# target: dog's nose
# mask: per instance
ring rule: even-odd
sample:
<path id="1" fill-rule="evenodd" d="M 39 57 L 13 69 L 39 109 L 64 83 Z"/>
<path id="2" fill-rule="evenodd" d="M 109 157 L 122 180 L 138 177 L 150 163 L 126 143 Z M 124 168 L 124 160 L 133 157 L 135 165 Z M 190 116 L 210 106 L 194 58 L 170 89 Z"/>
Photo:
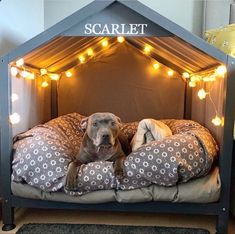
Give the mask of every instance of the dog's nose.
<path id="1" fill-rule="evenodd" d="M 109 135 L 107 134 L 103 134 L 102 137 L 104 139 L 108 139 L 109 137 Z"/>

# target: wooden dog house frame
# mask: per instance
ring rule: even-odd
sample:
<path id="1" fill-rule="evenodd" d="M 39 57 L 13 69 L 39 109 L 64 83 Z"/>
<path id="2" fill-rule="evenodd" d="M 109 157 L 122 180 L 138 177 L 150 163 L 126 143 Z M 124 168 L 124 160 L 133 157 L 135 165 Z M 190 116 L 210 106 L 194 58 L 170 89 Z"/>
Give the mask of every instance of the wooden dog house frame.
<path id="1" fill-rule="evenodd" d="M 213 215 L 217 216 L 217 233 L 226 233 L 228 224 L 231 163 L 232 161 L 233 129 L 235 98 L 234 90 L 235 88 L 235 60 L 221 52 L 204 41 L 140 3 L 132 0 L 126 1 L 112 1 L 95 1 L 68 17 L 49 29 L 17 48 L 7 55 L 1 58 L 0 63 L 0 100 L 1 152 L 1 181 L 3 201 L 3 230 L 11 230 L 14 226 L 14 207 L 21 207 L 45 208 L 60 209 L 99 210 L 163 213 L 177 213 L 190 214 Z M 93 204 L 77 204 L 28 199 L 15 196 L 11 193 L 11 172 L 12 150 L 12 127 L 8 120 L 11 113 L 11 82 L 9 68 L 12 62 L 24 56 L 34 50 L 49 43 L 56 38 L 61 37 L 62 39 L 68 36 L 109 36 L 114 37 L 121 36 L 126 36 L 137 37 L 141 36 L 162 38 L 161 37 L 173 37 L 173 44 L 178 40 L 182 45 L 186 45 L 193 57 L 196 53 L 201 53 L 210 58 L 214 62 L 208 66 L 204 66 L 203 69 L 211 69 L 212 64 L 224 64 L 227 68 L 227 75 L 224 79 L 223 99 L 223 106 L 222 113 L 224 117 L 224 126 L 220 128 L 221 133 L 219 162 L 220 174 L 222 183 L 220 200 L 215 203 L 205 204 L 185 203 L 153 202 L 129 204 L 117 203 Z M 192 92 L 187 83 L 185 90 L 184 117 L 189 119 L 191 118 L 192 98 Z M 52 81 L 51 94 L 51 118 L 58 116 L 56 93 L 56 85 Z M 105 22 L 109 27 L 108 29 L 100 28 L 99 24 L 96 28 L 103 35 L 96 35 L 89 30 L 85 33 L 84 28 L 85 24 L 95 25 L 98 21 L 103 26 Z M 174 63 L 156 54 L 158 60 L 162 63 L 177 70 L 181 73 L 185 71 Z M 137 47 L 141 46 L 135 40 L 127 39 L 129 43 Z M 124 28 L 117 29 L 116 25 L 125 24 L 128 29 Z M 137 32 L 136 25 L 148 25 L 148 27 L 141 26 Z M 203 70 L 199 67 L 197 71 Z M 92 34 L 87 35 L 88 32 Z"/>

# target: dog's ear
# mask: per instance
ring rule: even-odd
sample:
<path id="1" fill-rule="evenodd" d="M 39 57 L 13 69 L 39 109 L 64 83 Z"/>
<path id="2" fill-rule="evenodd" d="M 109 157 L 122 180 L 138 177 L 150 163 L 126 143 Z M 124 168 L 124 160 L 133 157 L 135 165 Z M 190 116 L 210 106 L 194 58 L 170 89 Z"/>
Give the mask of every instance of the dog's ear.
<path id="1" fill-rule="evenodd" d="M 90 117 L 85 117 L 87 118 L 83 118 L 80 123 L 81 130 L 82 129 L 85 133 L 88 123 L 88 118 Z"/>
<path id="2" fill-rule="evenodd" d="M 117 117 L 116 118 L 119 124 L 121 124 L 122 121 L 121 121 L 120 117 L 115 116 Z"/>

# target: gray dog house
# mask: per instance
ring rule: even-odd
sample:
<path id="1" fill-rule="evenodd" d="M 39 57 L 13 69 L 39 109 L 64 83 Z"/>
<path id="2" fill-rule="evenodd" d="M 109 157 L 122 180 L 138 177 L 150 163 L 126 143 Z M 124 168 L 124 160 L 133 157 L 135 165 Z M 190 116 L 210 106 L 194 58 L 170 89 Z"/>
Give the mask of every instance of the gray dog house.
<path id="1" fill-rule="evenodd" d="M 69 209 L 175 213 L 213 215 L 217 216 L 217 233 L 226 233 L 228 224 L 230 181 L 232 155 L 234 110 L 235 66 L 235 60 L 210 45 L 137 1 L 95 1 L 19 47 L 7 55 L 1 58 L 0 69 L 0 96 L 1 150 L 1 176 L 3 203 L 3 230 L 9 230 L 14 228 L 14 207 L 24 207 Z M 13 195 L 11 189 L 12 138 L 18 133 L 26 131 L 36 125 L 65 114 L 75 112 L 87 115 L 98 111 L 107 111 L 112 112 L 121 117 L 124 122 L 135 121 L 145 118 L 166 119 L 192 119 L 207 127 L 213 134 L 220 146 L 218 161 L 221 181 L 221 191 L 219 201 L 207 204 L 193 203 L 152 202 L 140 203 L 119 203 L 83 204 L 28 199 Z"/>

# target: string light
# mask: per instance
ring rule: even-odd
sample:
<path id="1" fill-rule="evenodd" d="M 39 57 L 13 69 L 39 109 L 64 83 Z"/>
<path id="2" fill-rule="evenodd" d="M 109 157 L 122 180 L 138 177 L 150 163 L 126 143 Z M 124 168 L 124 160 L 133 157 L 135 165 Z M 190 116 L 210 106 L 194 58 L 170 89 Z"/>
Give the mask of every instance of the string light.
<path id="1" fill-rule="evenodd" d="M 156 71 L 159 67 L 159 64 L 158 63 L 154 63 L 156 64 L 153 64 L 153 67 Z"/>
<path id="2" fill-rule="evenodd" d="M 121 36 L 119 36 L 118 38 L 117 36 L 117 40 L 120 44 L 121 43 L 125 41 L 125 38 Z"/>
<path id="3" fill-rule="evenodd" d="M 43 68 L 41 69 L 40 70 L 40 74 L 42 75 L 46 75 L 47 73 L 47 69 Z"/>
<path id="4" fill-rule="evenodd" d="M 207 94 L 209 93 L 205 92 L 205 90 L 203 88 L 199 90 L 197 96 L 198 94 L 199 99 L 201 100 L 205 99 Z"/>
<path id="5" fill-rule="evenodd" d="M 196 83 L 194 81 L 190 81 L 189 84 L 190 87 L 196 87 Z"/>
<path id="6" fill-rule="evenodd" d="M 188 72 L 183 72 L 182 75 L 182 77 L 186 79 L 190 78 L 190 76 Z"/>
<path id="7" fill-rule="evenodd" d="M 223 124 L 223 122 L 222 118 L 221 118 L 216 115 L 212 120 L 212 122 L 215 126 L 219 126 Z"/>
<path id="8" fill-rule="evenodd" d="M 85 62 L 85 58 L 82 54 L 80 57 L 79 55 L 79 59 L 81 63 L 84 63 Z"/>
<path id="9" fill-rule="evenodd" d="M 174 72 L 171 70 L 170 70 L 167 72 L 168 76 L 173 76 Z"/>
<path id="10" fill-rule="evenodd" d="M 102 41 L 102 45 L 103 47 L 107 47 L 108 46 L 108 42 L 109 41 L 106 40 Z"/>
<path id="11" fill-rule="evenodd" d="M 220 65 L 216 70 L 215 72 L 218 76 L 222 76 L 222 77 L 226 74 L 227 70 L 225 66 L 224 65 Z"/>
<path id="12" fill-rule="evenodd" d="M 9 116 L 10 122 L 10 123 L 14 125 L 15 124 L 19 123 L 20 121 L 20 115 L 17 113 L 13 113 L 13 114 Z"/>
<path id="13" fill-rule="evenodd" d="M 14 92 L 11 96 L 11 101 L 14 102 L 18 100 L 19 100 L 19 96 L 15 93 Z"/>
<path id="14" fill-rule="evenodd" d="M 45 88 L 49 86 L 47 85 L 49 85 L 47 81 L 44 81 L 41 83 L 41 87 Z"/>
<path id="15" fill-rule="evenodd" d="M 89 56 L 93 56 L 94 54 L 93 50 L 90 48 L 87 50 L 87 55 Z"/>
<path id="16" fill-rule="evenodd" d="M 24 60 L 25 59 L 21 58 L 20 59 L 16 61 L 16 65 L 19 67 L 23 66 L 24 64 Z"/>
<path id="17" fill-rule="evenodd" d="M 72 72 L 68 71 L 65 72 L 66 77 L 68 77 L 68 78 L 72 76 Z"/>
<path id="18" fill-rule="evenodd" d="M 49 76 L 51 79 L 52 80 L 57 80 L 55 81 L 59 80 L 60 76 L 57 74 L 49 74 Z"/>
<path id="19" fill-rule="evenodd" d="M 18 73 L 18 69 L 15 67 L 11 67 L 11 74 L 12 76 L 16 76 Z"/>
<path id="20" fill-rule="evenodd" d="M 35 74 L 33 73 L 29 73 L 29 71 L 26 77 L 26 79 L 34 80 L 35 78 Z"/>
<path id="21" fill-rule="evenodd" d="M 151 48 L 151 47 L 147 45 L 144 47 L 144 53 L 148 54 L 149 52 L 150 54 Z"/>
<path id="22" fill-rule="evenodd" d="M 21 72 L 21 76 L 24 78 L 26 78 L 29 74 L 29 72 L 28 72 L 24 70 L 24 71 Z"/>
<path id="23" fill-rule="evenodd" d="M 216 81 L 216 76 L 214 75 L 210 75 L 212 76 L 207 76 L 202 78 L 203 81 L 206 82 L 211 82 Z"/>

